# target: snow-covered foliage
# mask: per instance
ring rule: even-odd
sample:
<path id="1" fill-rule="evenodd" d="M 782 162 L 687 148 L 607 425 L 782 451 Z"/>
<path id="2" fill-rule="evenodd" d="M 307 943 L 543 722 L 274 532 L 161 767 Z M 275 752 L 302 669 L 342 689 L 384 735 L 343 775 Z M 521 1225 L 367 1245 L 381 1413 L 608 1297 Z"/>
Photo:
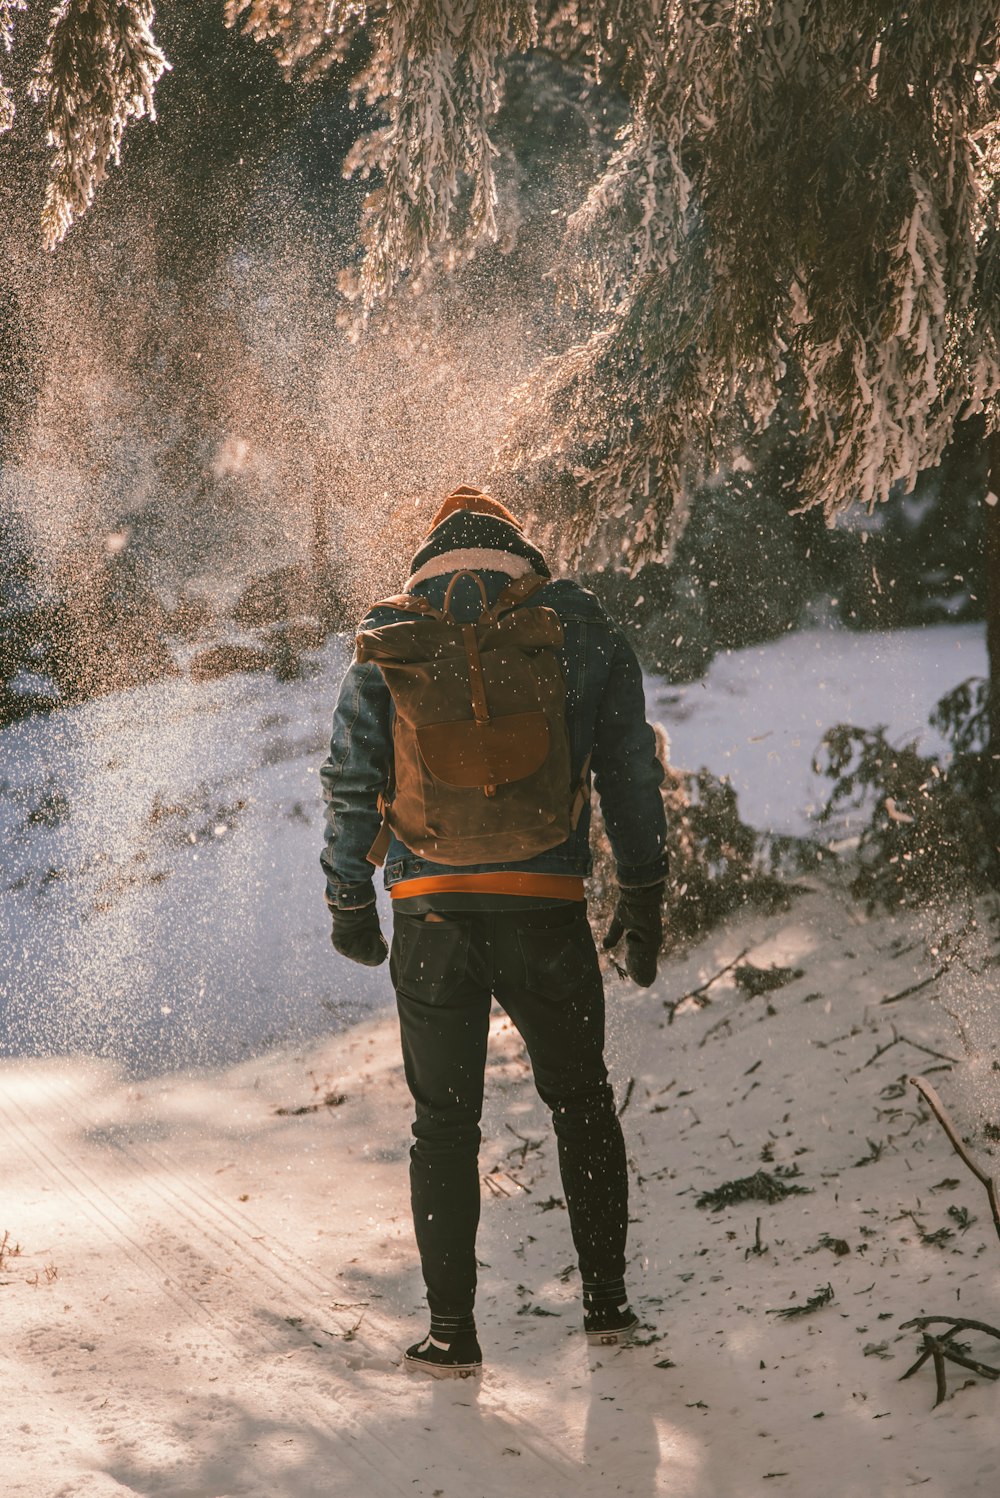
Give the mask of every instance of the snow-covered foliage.
<path id="1" fill-rule="evenodd" d="M 13 49 L 15 12 L 22 11 L 26 8 L 27 0 L 0 0 L 0 43 L 9 55 Z M 12 126 L 15 114 L 15 103 L 13 94 L 10 88 L 0 79 L 0 133 L 9 130 Z"/>
<path id="2" fill-rule="evenodd" d="M 785 388 L 801 411 L 807 450 L 801 498 L 832 515 L 859 500 L 870 507 L 939 459 L 957 419 L 983 408 L 993 429 L 1000 376 L 996 321 L 998 128 L 994 93 L 1000 65 L 1000 4 L 947 0 L 931 9 L 808 0 L 640 0 L 548 6 L 514 0 L 468 5 L 412 1 L 368 14 L 374 58 L 367 75 L 369 96 L 386 104 L 387 125 L 358 149 L 354 162 L 381 174 L 367 205 L 357 289 L 369 304 L 444 248 L 448 256 L 497 230 L 490 130 L 500 97 L 501 67 L 510 53 L 543 43 L 610 67 L 632 107 L 618 150 L 570 220 L 556 278 L 564 296 L 591 306 L 598 322 L 589 340 L 556 358 L 525 388 L 509 460 L 575 474 L 584 489 L 582 545 L 599 529 L 622 537 L 633 566 L 668 552 L 693 484 L 727 452 L 736 419 L 759 428 L 770 419 Z M 361 17 L 355 7 L 333 6 L 332 30 Z M 254 10 L 287 19 L 293 12 L 270 1 Z"/>
<path id="3" fill-rule="evenodd" d="M 123 133 L 129 122 L 147 115 L 154 117 L 153 90 L 168 65 L 152 35 L 153 0 L 62 0 L 53 10 L 46 43 L 29 87 L 30 97 L 44 109 L 47 140 L 55 153 L 42 215 L 45 242 L 52 248 L 64 237 L 74 218 L 86 211 L 111 162 L 118 161 Z M 0 14 L 0 37 L 10 43 L 11 0 Z M 0 123 L 9 126 L 13 118 L 13 101 L 0 101 Z"/>
<path id="4" fill-rule="evenodd" d="M 257 41 L 269 47 L 286 75 L 313 79 L 335 66 L 345 63 L 360 35 L 370 12 L 384 10 L 384 6 L 370 6 L 363 0 L 224 0 L 224 20 L 229 27 L 238 25 Z"/>
<path id="5" fill-rule="evenodd" d="M 367 308 L 434 262 L 453 262 L 504 230 L 496 177 L 496 132 L 506 66 L 519 54 L 554 56 L 573 68 L 600 71 L 630 107 L 614 156 L 597 170 L 568 224 L 554 276 L 560 294 L 592 317 L 591 335 L 552 359 L 522 391 L 504 463 L 539 486 L 571 475 L 577 550 L 603 535 L 606 555 L 621 547 L 632 568 L 669 553 L 697 481 L 729 455 L 736 430 L 766 425 L 782 400 L 800 413 L 805 453 L 800 501 L 834 514 L 858 501 L 870 507 L 938 461 L 958 419 L 984 411 L 988 432 L 1000 425 L 997 289 L 1000 284 L 1000 129 L 995 101 L 1000 69 L 1000 0 L 941 0 L 933 7 L 890 6 L 867 0 L 487 0 L 225 0 L 224 19 L 268 46 L 287 75 L 310 80 L 334 68 L 365 103 L 348 169 L 372 179 L 360 226 L 363 254 L 343 284 Z M 148 112 L 165 61 L 152 39 L 150 0 L 61 0 L 32 87 L 44 105 L 56 162 L 45 211 L 46 235 L 54 243 L 89 201 L 130 119 Z M 9 42 L 16 0 L 2 0 L 0 38 Z M 0 121 L 9 120 L 11 100 L 0 95 Z"/>
<path id="6" fill-rule="evenodd" d="M 857 869 L 851 890 L 870 905 L 925 907 L 950 901 L 967 888 L 976 893 L 1000 887 L 999 807 L 989 756 L 988 682 L 973 676 L 946 694 L 935 707 L 929 722 L 947 744 L 944 755 L 921 748 L 919 735 L 894 744 L 883 726 L 867 729 L 841 723 L 825 732 L 814 768 L 833 782 L 829 798 L 818 819 L 822 824 L 853 809 L 860 824 Z"/>
<path id="7" fill-rule="evenodd" d="M 985 406 L 992 429 L 999 378 L 996 314 L 997 125 L 994 92 L 1000 43 L 997 5 L 943 4 L 932 12 L 873 4 L 704 4 L 678 0 L 663 7 L 652 31 L 636 27 L 631 119 L 615 159 L 570 221 L 559 276 L 567 295 L 589 297 L 602 319 L 588 345 L 552 363 L 529 393 L 535 404 L 525 449 L 574 465 L 594 493 L 594 517 L 617 516 L 634 564 L 667 549 L 689 489 L 725 448 L 734 409 L 758 428 L 771 418 L 783 388 L 790 387 L 800 408 L 808 457 L 802 477 L 802 500 L 834 514 L 859 500 L 870 507 L 939 459 L 957 419 Z"/>

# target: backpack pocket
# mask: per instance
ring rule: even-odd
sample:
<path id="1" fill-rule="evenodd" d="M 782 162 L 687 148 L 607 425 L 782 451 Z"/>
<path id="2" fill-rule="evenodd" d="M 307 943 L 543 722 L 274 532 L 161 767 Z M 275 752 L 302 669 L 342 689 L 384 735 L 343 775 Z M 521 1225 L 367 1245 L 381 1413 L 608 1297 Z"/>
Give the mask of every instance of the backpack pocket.
<path id="1" fill-rule="evenodd" d="M 481 721 L 473 720 L 426 724 L 416 729 L 416 738 L 422 759 L 435 779 L 459 789 L 501 785 L 525 779 L 540 769 L 548 756 L 551 738 L 547 717 L 543 711 L 530 711 Z"/>

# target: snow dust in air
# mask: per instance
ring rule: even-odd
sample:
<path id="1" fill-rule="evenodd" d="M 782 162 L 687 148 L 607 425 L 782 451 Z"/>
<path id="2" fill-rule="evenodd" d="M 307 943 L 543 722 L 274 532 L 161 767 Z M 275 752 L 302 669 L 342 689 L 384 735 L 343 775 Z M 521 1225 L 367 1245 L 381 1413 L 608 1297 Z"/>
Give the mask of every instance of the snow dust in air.
<path id="1" fill-rule="evenodd" d="M 143 1068 L 218 1061 L 313 1028 L 389 992 L 386 975 L 346 975 L 330 959 L 320 872 L 321 816 L 316 769 L 324 754 L 344 651 L 337 643 L 374 599 L 397 589 L 439 499 L 459 482 L 485 482 L 504 423 L 506 398 L 539 353 L 539 309 L 507 294 L 485 299 L 468 280 L 409 299 L 356 340 L 340 326 L 334 269 L 290 222 L 232 250 L 192 285 L 157 275 L 150 249 L 132 245 L 129 275 L 112 278 L 104 261 L 66 253 L 49 264 L 33 314 L 39 350 L 35 398 L 17 454 L 0 479 L 3 512 L 15 520 L 16 605 L 46 642 L 21 678 L 25 689 L 62 700 L 54 714 L 13 724 L 0 743 L 0 828 L 5 842 L 0 987 L 7 1052 L 88 1050 Z M 268 658 L 278 673 L 232 671 L 240 650 Z"/>

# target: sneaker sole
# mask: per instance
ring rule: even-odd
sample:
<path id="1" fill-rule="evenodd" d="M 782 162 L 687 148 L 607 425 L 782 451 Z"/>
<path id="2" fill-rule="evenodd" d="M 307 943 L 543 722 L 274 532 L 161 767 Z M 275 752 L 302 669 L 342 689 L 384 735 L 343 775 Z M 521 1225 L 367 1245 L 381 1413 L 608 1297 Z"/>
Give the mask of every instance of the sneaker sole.
<path id="1" fill-rule="evenodd" d="M 626 1345 L 632 1341 L 639 1327 L 638 1318 L 627 1326 L 613 1331 L 603 1331 L 585 1332 L 586 1340 L 591 1347 L 605 1347 Z"/>
<path id="2" fill-rule="evenodd" d="M 423 1360 L 404 1356 L 404 1364 L 409 1372 L 424 1373 L 435 1379 L 465 1379 L 482 1375 L 482 1364 L 459 1364 L 451 1365 L 430 1363 Z"/>

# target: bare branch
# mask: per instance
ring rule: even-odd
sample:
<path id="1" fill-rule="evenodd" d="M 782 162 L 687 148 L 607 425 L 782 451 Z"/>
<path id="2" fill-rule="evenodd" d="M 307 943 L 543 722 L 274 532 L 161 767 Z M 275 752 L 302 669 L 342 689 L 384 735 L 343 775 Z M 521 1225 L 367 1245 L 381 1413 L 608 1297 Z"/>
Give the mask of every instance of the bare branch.
<path id="1" fill-rule="evenodd" d="M 937 1092 L 925 1077 L 917 1075 L 909 1078 L 910 1083 L 919 1091 L 931 1109 L 959 1157 L 973 1175 L 986 1189 L 995 1228 L 1000 1238 L 1000 1200 L 995 1179 L 984 1171 L 971 1157 L 961 1139 Z"/>

